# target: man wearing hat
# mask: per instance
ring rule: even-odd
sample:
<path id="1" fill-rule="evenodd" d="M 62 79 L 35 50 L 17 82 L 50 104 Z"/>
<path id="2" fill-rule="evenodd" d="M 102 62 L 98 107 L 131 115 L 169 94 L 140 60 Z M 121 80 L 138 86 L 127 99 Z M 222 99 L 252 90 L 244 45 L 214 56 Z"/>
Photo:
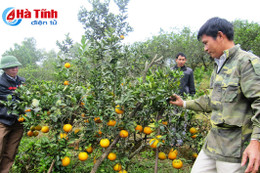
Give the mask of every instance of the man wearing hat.
<path id="1" fill-rule="evenodd" d="M 8 173 L 14 161 L 17 150 L 21 139 L 23 134 L 23 125 L 18 121 L 18 117 L 11 113 L 9 114 L 6 107 L 0 103 L 0 173 Z M 15 89 L 25 82 L 24 78 L 17 76 L 18 70 L 18 66 L 22 65 L 17 59 L 16 57 L 12 56 L 3 56 L 0 61 L 0 67 L 4 72 L 0 77 L 0 100 L 7 101 L 7 96 L 12 94 Z M 14 96 L 13 98 L 14 102 L 16 99 Z"/>

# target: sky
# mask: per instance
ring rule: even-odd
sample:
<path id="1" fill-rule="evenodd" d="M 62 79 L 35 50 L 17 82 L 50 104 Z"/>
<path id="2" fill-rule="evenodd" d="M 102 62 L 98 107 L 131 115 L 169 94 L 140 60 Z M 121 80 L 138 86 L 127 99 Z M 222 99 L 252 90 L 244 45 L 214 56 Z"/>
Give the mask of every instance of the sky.
<path id="1" fill-rule="evenodd" d="M 0 45 L 0 55 L 11 48 L 16 43 L 21 45 L 22 41 L 26 38 L 32 37 L 36 39 L 37 47 L 39 49 L 44 49 L 47 51 L 53 50 L 58 51 L 58 47 L 56 45 L 56 40 L 61 41 L 65 39 L 65 34 L 70 33 L 70 37 L 76 42 L 80 42 L 81 37 L 84 33 L 83 25 L 78 20 L 77 15 L 82 5 L 90 11 L 91 7 L 87 0 L 11 0 L 5 1 L 1 0 L 0 5 L 0 12 L 1 16 L 0 21 L 0 36 L 1 40 Z M 255 22 L 260 24 L 260 15 L 259 10 L 260 0 L 249 0 L 245 1 L 239 0 L 216 0 L 218 1 L 203 0 L 130 0 L 128 7 L 128 23 L 133 27 L 134 31 L 125 37 L 124 44 L 130 44 L 136 41 L 144 41 L 153 36 L 158 34 L 160 30 L 170 31 L 174 28 L 182 29 L 184 27 L 189 27 L 192 31 L 196 32 L 209 18 L 217 16 L 232 21 L 238 19 L 243 20 L 247 20 L 250 22 Z M 28 9 L 31 13 L 31 18 L 23 19 L 19 25 L 15 26 L 10 26 L 5 23 L 2 17 L 4 11 L 9 7 L 13 7 L 16 9 Z M 50 22 L 54 19 L 37 19 L 37 20 L 48 21 L 47 25 L 33 25 L 30 23 L 36 19 L 34 9 L 45 9 L 49 11 L 53 9 L 58 12 L 57 25 L 50 25 Z M 113 3 L 110 8 L 113 9 Z"/>

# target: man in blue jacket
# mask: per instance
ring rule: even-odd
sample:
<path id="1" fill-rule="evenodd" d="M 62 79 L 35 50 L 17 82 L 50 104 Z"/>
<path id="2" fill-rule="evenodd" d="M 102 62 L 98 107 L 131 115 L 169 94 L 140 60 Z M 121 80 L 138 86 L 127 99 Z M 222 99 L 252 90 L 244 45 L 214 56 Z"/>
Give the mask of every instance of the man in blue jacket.
<path id="1" fill-rule="evenodd" d="M 0 103 L 0 173 L 8 173 L 14 161 L 17 150 L 21 139 L 23 134 L 23 125 L 19 122 L 17 116 L 13 114 L 8 112 L 7 107 Z M 15 89 L 25 82 L 24 78 L 17 76 L 18 70 L 18 66 L 23 65 L 13 56 L 3 56 L 0 61 L 0 67 L 4 72 L 0 77 L 0 100 L 7 101 L 7 96 L 12 95 Z M 13 95 L 13 102 L 17 99 Z"/>

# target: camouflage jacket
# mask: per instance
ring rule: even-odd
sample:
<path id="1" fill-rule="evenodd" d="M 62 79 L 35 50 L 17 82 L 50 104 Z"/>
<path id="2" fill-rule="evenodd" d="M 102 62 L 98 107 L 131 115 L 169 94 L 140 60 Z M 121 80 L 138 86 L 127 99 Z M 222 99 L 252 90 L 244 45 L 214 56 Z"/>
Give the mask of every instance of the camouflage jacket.
<path id="1" fill-rule="evenodd" d="M 212 127 L 207 136 L 203 148 L 206 154 L 217 160 L 240 163 L 241 161 L 242 154 L 251 139 L 256 139 L 260 140 L 260 58 L 248 52 L 241 50 L 239 46 L 234 46 L 234 47 L 224 52 L 227 58 L 219 72 L 217 74 L 217 65 L 213 70 L 210 83 L 210 90 L 209 95 L 205 95 L 195 100 L 186 101 L 186 108 L 199 111 L 211 112 L 211 123 Z"/>

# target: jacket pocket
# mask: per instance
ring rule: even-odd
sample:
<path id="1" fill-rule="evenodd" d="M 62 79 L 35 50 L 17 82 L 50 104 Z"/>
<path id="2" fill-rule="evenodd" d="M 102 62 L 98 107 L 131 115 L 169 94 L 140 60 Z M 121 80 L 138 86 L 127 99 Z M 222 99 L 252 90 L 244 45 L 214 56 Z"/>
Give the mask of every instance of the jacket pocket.
<path id="1" fill-rule="evenodd" d="M 242 131 L 240 127 L 236 127 L 238 128 L 212 128 L 207 137 L 207 141 L 205 146 L 208 151 L 215 154 L 227 157 L 234 157 L 239 158 L 241 157 L 242 149 L 242 135 Z"/>
<path id="2" fill-rule="evenodd" d="M 239 83 L 239 79 L 238 78 L 234 79 L 226 85 L 224 82 L 221 87 L 222 87 L 223 95 L 222 101 L 224 102 L 228 102 L 228 103 L 236 101 L 236 97 L 237 98 L 239 93 L 241 92 Z"/>

